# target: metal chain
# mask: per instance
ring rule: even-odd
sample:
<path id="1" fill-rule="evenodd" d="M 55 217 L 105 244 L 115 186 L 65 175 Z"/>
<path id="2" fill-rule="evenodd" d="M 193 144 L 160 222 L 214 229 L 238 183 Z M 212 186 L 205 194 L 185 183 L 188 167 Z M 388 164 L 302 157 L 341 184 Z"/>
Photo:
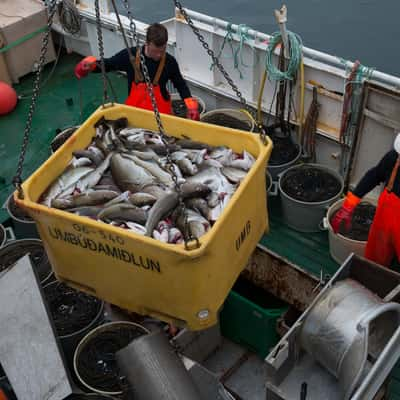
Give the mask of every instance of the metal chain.
<path id="1" fill-rule="evenodd" d="M 103 86 L 103 107 L 109 99 L 107 88 L 107 78 L 105 69 L 104 52 L 104 48 L 102 31 L 101 22 L 100 9 L 99 0 L 95 0 L 96 25 L 98 43 L 98 47 L 100 58 L 100 64 L 102 76 Z"/>
<path id="2" fill-rule="evenodd" d="M 151 82 L 148 70 L 143 53 L 140 50 L 140 60 L 147 89 L 150 96 L 151 101 L 153 109 L 159 131 L 162 136 L 166 136 L 164 128 L 161 119 L 156 100 L 154 95 L 154 91 L 152 82 Z M 131 13 L 128 0 L 122 0 L 126 10 L 130 23 L 130 29 L 136 46 L 139 46 L 139 41 L 136 29 L 136 25 L 133 19 L 132 13 Z"/>
<path id="3" fill-rule="evenodd" d="M 259 130 L 261 139 L 264 144 L 267 142 L 265 130 L 260 121 L 257 120 L 256 113 L 252 108 L 248 105 L 246 100 L 239 89 L 223 66 L 220 62 L 218 58 L 205 40 L 203 35 L 201 34 L 199 30 L 194 24 L 193 20 L 189 16 L 186 11 L 183 7 L 179 0 L 173 0 L 176 8 L 178 8 L 180 13 L 185 19 L 187 23 L 191 28 L 193 32 L 196 36 L 206 51 L 213 61 L 213 65 L 217 66 L 217 67 L 236 95 L 239 99 L 244 108 L 249 112 L 253 119 L 256 123 Z"/>
<path id="4" fill-rule="evenodd" d="M 184 233 L 183 231 L 185 245 L 185 249 L 189 250 L 192 248 L 188 245 L 192 241 L 196 241 L 196 247 L 197 249 L 200 245 L 198 238 L 193 236 L 190 230 L 190 227 L 188 223 L 187 216 L 186 207 L 184 202 L 181 188 L 171 155 L 168 142 L 168 137 L 165 132 L 154 94 L 154 89 L 150 77 L 143 53 L 140 50 L 140 61 L 146 85 L 151 101 L 155 117 L 160 135 L 164 145 L 166 148 L 166 168 L 171 175 L 178 197 L 178 206 L 180 215 L 184 215 Z M 139 45 L 139 39 L 137 34 L 136 25 L 133 19 L 133 16 L 130 9 L 128 0 L 122 0 L 130 23 L 130 31 L 135 44 L 138 49 Z M 122 23 L 119 27 L 123 30 Z"/>
<path id="5" fill-rule="evenodd" d="M 33 90 L 27 118 L 24 131 L 23 141 L 19 157 L 16 173 L 13 179 L 13 183 L 17 190 L 20 198 L 24 198 L 24 194 L 22 188 L 22 176 L 23 166 L 29 141 L 29 137 L 32 129 L 32 121 L 36 106 L 36 102 L 40 91 L 40 81 L 41 75 L 45 62 L 53 20 L 56 9 L 57 0 L 49 0 L 48 5 L 48 16 L 47 27 L 42 42 L 37 70 L 33 86 Z"/>

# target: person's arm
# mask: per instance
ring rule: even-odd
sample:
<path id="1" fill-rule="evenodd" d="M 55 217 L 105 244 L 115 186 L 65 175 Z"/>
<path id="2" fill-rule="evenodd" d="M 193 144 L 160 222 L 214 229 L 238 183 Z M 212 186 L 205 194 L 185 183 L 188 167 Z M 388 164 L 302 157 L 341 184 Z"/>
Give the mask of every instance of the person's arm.
<path id="1" fill-rule="evenodd" d="M 184 100 L 191 97 L 191 93 L 186 82 L 181 73 L 178 64 L 176 60 L 173 56 L 170 56 L 170 74 L 169 78 L 178 92 L 181 98 Z"/>
<path id="2" fill-rule="evenodd" d="M 390 172 L 393 168 L 395 162 L 397 158 L 397 154 L 394 149 L 387 153 L 376 166 L 367 171 L 367 172 L 359 182 L 355 189 L 351 192 L 355 195 L 360 198 L 361 198 L 381 183 L 386 181 Z"/>
<path id="3" fill-rule="evenodd" d="M 335 214 L 331 221 L 331 226 L 336 234 L 342 226 L 347 230 L 349 230 L 351 223 L 351 219 L 355 209 L 360 202 L 362 197 L 381 183 L 386 181 L 390 172 L 393 168 L 395 161 L 397 157 L 397 153 L 393 150 L 387 153 L 376 166 L 367 171 L 354 190 L 348 192 L 341 208 Z"/>
<path id="4" fill-rule="evenodd" d="M 109 58 L 105 58 L 104 60 L 105 68 L 106 72 L 113 71 L 121 71 L 128 72 L 130 65 L 129 55 L 127 50 L 125 49 L 124 49 Z M 96 63 L 96 68 L 95 72 L 101 72 L 101 61 L 98 59 Z"/>
<path id="5" fill-rule="evenodd" d="M 187 118 L 194 120 L 199 120 L 198 103 L 196 99 L 191 96 L 191 93 L 186 82 L 181 73 L 177 62 L 175 58 L 171 56 L 171 72 L 170 79 L 177 90 L 181 97 L 184 101 L 187 109 Z"/>
<path id="6" fill-rule="evenodd" d="M 130 64 L 128 52 L 125 48 L 111 57 L 104 59 L 105 67 L 106 72 L 118 70 L 128 72 Z M 95 58 L 94 56 L 87 56 L 78 63 L 75 68 L 75 74 L 78 79 L 85 77 L 90 72 L 101 72 L 101 67 L 100 60 Z"/>

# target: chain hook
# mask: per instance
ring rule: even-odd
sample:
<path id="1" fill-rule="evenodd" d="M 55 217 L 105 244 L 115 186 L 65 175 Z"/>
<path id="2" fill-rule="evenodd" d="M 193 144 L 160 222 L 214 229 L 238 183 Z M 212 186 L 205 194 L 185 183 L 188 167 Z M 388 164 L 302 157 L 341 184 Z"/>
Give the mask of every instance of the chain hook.
<path id="1" fill-rule="evenodd" d="M 104 47 L 102 30 L 101 21 L 101 13 L 100 9 L 99 0 L 95 0 L 96 27 L 98 43 L 98 47 L 100 58 L 100 65 L 102 77 L 103 85 L 103 101 L 102 105 L 103 109 L 109 98 L 107 88 L 107 80 L 105 68 L 104 53 Z"/>
<path id="2" fill-rule="evenodd" d="M 143 53 L 140 50 L 140 61 L 146 85 L 151 101 L 154 113 L 161 139 L 166 149 L 166 170 L 171 173 L 175 188 L 178 195 L 178 206 L 183 214 L 186 215 L 186 207 L 183 198 L 179 180 L 174 167 L 168 143 L 168 137 L 165 133 L 157 103 L 155 98 L 153 86 L 150 77 Z M 130 22 L 130 28 L 131 34 L 137 48 L 138 48 L 140 44 L 136 29 L 136 25 L 133 19 L 132 13 L 131 13 L 128 0 L 122 0 Z M 184 234 L 185 249 L 189 250 L 191 249 L 187 246 L 188 240 L 188 236 Z M 198 239 L 190 235 L 189 241 L 196 240 L 199 247 L 200 245 Z M 185 218 L 185 232 L 188 228 L 187 215 Z M 122 23 L 120 24 L 121 31 L 123 29 Z"/>

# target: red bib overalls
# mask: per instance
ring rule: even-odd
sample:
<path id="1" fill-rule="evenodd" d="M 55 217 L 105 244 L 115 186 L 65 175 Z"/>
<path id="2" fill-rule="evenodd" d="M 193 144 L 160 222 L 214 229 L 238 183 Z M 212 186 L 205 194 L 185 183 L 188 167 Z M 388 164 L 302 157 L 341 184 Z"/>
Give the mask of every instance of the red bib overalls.
<path id="1" fill-rule="evenodd" d="M 135 82 L 132 83 L 130 93 L 125 102 L 126 105 L 137 107 L 149 110 L 153 110 L 150 96 L 148 92 L 146 84 L 144 81 L 142 73 L 140 69 L 140 51 L 137 47 L 134 67 L 135 73 Z M 164 68 L 166 59 L 166 55 L 164 54 L 160 61 L 156 74 L 153 81 L 153 87 L 155 99 L 160 113 L 172 114 L 172 109 L 171 100 L 165 100 L 161 93 L 160 87 L 158 83 L 162 72 Z"/>
<path id="2" fill-rule="evenodd" d="M 389 181 L 387 186 L 382 193 L 379 198 L 376 212 L 369 234 L 365 252 L 365 257 L 375 262 L 385 266 L 389 266 L 395 254 L 400 260 L 400 198 L 392 192 L 393 185 L 399 169 L 400 163 L 400 156 L 399 156 L 394 167 Z"/>

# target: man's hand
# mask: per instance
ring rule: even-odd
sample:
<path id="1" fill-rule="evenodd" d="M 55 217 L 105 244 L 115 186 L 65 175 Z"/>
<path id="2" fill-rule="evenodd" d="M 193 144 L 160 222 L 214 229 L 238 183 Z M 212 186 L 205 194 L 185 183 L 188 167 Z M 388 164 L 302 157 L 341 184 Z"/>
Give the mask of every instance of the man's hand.
<path id="1" fill-rule="evenodd" d="M 78 79 L 80 79 L 87 76 L 89 72 L 95 71 L 96 67 L 96 58 L 93 56 L 87 56 L 79 62 L 76 66 L 74 71 L 75 75 Z"/>
<path id="2" fill-rule="evenodd" d="M 335 214 L 330 223 L 332 227 L 334 232 L 337 233 L 343 224 L 345 228 L 347 232 L 351 227 L 351 219 L 356 206 L 360 203 L 361 199 L 357 196 L 348 191 L 348 193 L 342 206 Z"/>
<path id="3" fill-rule="evenodd" d="M 200 118 L 199 112 L 198 109 L 198 104 L 197 100 L 191 97 L 189 98 L 185 98 L 184 101 L 187 108 L 187 112 L 186 116 L 188 119 L 197 120 L 197 122 Z"/>

